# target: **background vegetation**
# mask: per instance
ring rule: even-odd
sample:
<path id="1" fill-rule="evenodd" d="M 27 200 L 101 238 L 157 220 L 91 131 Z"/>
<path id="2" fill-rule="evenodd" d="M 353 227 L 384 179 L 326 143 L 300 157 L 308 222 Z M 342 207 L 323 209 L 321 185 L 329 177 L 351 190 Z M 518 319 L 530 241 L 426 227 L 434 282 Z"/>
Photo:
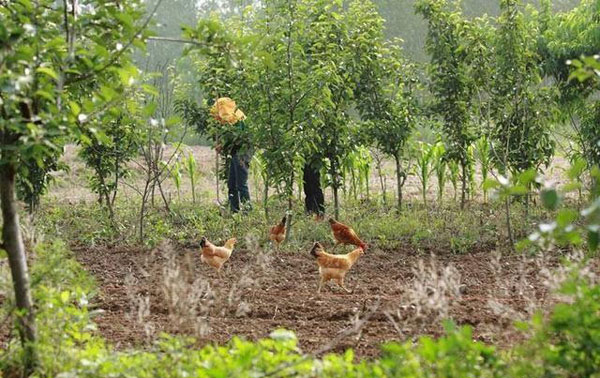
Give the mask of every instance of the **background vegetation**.
<path id="1" fill-rule="evenodd" d="M 291 376 L 595 376 L 600 365 L 600 331 L 597 251 L 600 240 L 600 110 L 599 99 L 600 0 L 527 3 L 516 0 L 457 2 L 446 0 L 388 1 L 297 0 L 235 1 L 111 1 L 0 0 L 0 200 L 2 207 L 0 286 L 5 341 L 0 370 L 6 376 Z M 391 254 L 407 248 L 417 253 L 458 254 L 498 250 L 540 259 L 548 254 L 564 261 L 556 266 L 540 264 L 556 278 L 544 284 L 558 299 L 529 311 L 533 317 L 517 324 L 524 341 L 502 348 L 473 341 L 470 328 L 445 321 L 446 335 L 436 339 L 426 336 L 385 345 L 378 359 L 356 361 L 350 348 L 345 354 L 329 354 L 341 339 L 362 332 L 378 305 L 351 319 L 351 325 L 319 349 L 303 353 L 294 334 L 282 329 L 255 343 L 235 338 L 225 345 L 199 345 L 196 339 L 164 335 L 147 349 L 115 350 L 94 331 L 96 285 L 93 278 L 76 260 L 70 249 L 97 245 L 154 247 L 167 240 L 177 247 L 194 247 L 203 234 L 220 241 L 236 234 L 243 250 L 255 251 L 258 260 L 268 248 L 265 231 L 287 212 L 288 232 L 284 253 L 305 252 L 309 243 L 330 238 L 327 230 L 302 213 L 302 169 L 309 161 L 319 161 L 323 187 L 328 190 L 326 212 L 354 226 L 374 249 Z M 228 156 L 212 158 L 185 143 L 212 145 L 241 140 L 253 150 L 250 178 L 254 207 L 243 214 L 229 214 L 221 200 Z M 440 321 L 449 317 L 448 302 L 462 291 L 450 268 L 422 267 L 416 274 L 409 308 L 385 314 L 397 330 L 412 310 Z M 176 260 L 165 262 L 168 289 L 195 295 L 184 300 L 165 289 L 170 319 L 202 336 L 207 309 L 224 304 L 199 277 L 191 287 Z M 247 128 L 221 126 L 209 116 L 209 102 L 220 96 L 233 97 L 248 116 Z M 152 310 L 148 301 L 135 302 L 141 324 Z M 244 294 L 229 292 L 227 306 Z M 258 268 L 247 275 L 265 274 Z"/>

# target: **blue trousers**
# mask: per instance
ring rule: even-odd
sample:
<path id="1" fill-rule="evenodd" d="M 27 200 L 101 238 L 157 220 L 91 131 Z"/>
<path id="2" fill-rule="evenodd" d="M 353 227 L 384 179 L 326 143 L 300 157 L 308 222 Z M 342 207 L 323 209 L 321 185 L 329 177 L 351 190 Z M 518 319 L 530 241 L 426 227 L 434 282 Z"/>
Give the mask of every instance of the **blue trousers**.
<path id="1" fill-rule="evenodd" d="M 250 201 L 250 195 L 247 183 L 249 167 L 249 156 L 237 153 L 233 155 L 230 163 L 228 179 L 228 198 L 231 211 L 235 213 L 240 211 L 240 205 Z"/>

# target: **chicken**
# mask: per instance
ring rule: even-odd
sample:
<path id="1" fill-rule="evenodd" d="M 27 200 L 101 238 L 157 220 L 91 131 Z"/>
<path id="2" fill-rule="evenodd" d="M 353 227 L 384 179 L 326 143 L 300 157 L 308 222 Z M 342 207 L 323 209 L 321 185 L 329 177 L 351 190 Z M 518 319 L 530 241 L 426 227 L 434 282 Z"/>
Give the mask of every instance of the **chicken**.
<path id="1" fill-rule="evenodd" d="M 344 286 L 344 280 L 345 276 L 356 261 L 364 252 L 363 248 L 358 248 L 347 254 L 343 255 L 335 255 L 326 253 L 322 246 L 319 242 L 316 242 L 311 250 L 311 255 L 317 259 L 317 263 L 319 267 L 320 280 L 317 293 L 320 293 L 323 283 L 332 280 L 336 281 L 339 286 L 343 288 L 346 292 L 351 293 L 351 291 Z"/>
<path id="2" fill-rule="evenodd" d="M 362 241 L 357 235 L 355 231 L 350 227 L 334 220 L 333 218 L 329 218 L 329 221 L 333 235 L 336 241 L 336 244 L 334 248 L 341 244 L 349 244 L 354 245 L 367 251 L 367 244 Z"/>
<path id="3" fill-rule="evenodd" d="M 209 265 L 217 270 L 217 274 L 221 277 L 221 269 L 223 265 L 230 257 L 232 253 L 234 246 L 237 241 L 235 238 L 228 239 L 222 247 L 218 247 L 209 242 L 206 237 L 202 237 L 200 244 L 201 250 L 201 261 Z"/>
<path id="4" fill-rule="evenodd" d="M 269 238 L 274 245 L 276 245 L 277 250 L 279 250 L 279 245 L 285 240 L 287 215 L 285 216 L 284 216 L 280 223 L 270 228 L 269 237 Z"/>

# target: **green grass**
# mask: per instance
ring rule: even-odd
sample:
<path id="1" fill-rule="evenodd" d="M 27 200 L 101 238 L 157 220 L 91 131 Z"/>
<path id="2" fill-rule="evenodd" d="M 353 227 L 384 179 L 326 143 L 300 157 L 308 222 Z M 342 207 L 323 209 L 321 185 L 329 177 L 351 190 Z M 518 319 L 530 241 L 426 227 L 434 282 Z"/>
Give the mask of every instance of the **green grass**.
<path id="1" fill-rule="evenodd" d="M 412 250 L 416 252 L 461 253 L 484 250 L 507 246 L 505 216 L 501 204 L 472 204 L 464 211 L 448 201 L 441 207 L 434 205 L 426 209 L 418 202 L 408 202 L 404 210 L 398 214 L 394 209 L 386 209 L 374 202 L 346 202 L 339 220 L 352 226 L 371 247 L 387 251 Z M 261 245 L 267 245 L 268 228 L 277 223 L 285 211 L 284 202 L 276 200 L 270 200 L 269 219 L 265 218 L 264 211 L 254 204 L 254 209 L 244 214 L 223 213 L 216 204 L 210 202 L 210 193 L 200 193 L 200 203 L 171 203 L 171 213 L 167 213 L 158 201 L 156 207 L 150 208 L 144 223 L 145 231 L 144 244 L 150 248 L 165 238 L 183 245 L 196 245 L 202 236 L 218 242 L 233 236 L 238 238 L 241 249 L 246 247 L 245 239 L 249 237 L 257 239 Z M 138 244 L 139 203 L 134 200 L 119 199 L 115 207 L 118 226 L 116 230 L 111 227 L 103 209 L 94 203 L 80 203 L 72 205 L 65 205 L 58 203 L 45 203 L 36 223 L 45 233 L 74 243 L 87 245 L 108 244 Z M 291 236 L 282 249 L 286 251 L 304 251 L 316 240 L 331 246 L 333 242 L 327 222 L 318 222 L 303 213 L 303 209 L 298 205 L 294 210 Z M 528 219 L 525 218 L 522 206 L 516 202 L 512 208 L 514 233 L 519 237 L 525 237 L 535 224 L 552 215 L 537 207 L 532 208 Z"/>

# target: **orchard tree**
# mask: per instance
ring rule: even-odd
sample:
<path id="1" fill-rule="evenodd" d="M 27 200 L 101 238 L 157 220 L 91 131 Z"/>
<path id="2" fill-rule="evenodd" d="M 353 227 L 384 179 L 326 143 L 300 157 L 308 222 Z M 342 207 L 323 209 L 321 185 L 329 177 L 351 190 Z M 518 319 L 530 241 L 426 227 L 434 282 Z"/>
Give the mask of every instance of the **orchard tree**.
<path id="1" fill-rule="evenodd" d="M 36 338 L 35 317 L 30 288 L 25 249 L 19 225 L 18 206 L 15 193 L 17 179 L 27 175 L 25 162 L 35 161 L 39 167 L 45 167 L 48 158 L 58 156 L 66 139 L 76 140 L 93 131 L 89 126 L 90 122 L 119 101 L 121 93 L 136 80 L 137 70 L 132 66 L 129 55 L 133 45 L 141 46 L 150 17 L 141 22 L 146 10 L 140 1 L 117 2 L 112 0 L 96 0 L 80 4 L 76 2 L 58 2 L 54 0 L 16 0 L 2 3 L 0 11 L 0 198 L 3 218 L 1 248 L 7 251 L 15 293 L 17 325 L 24 350 L 24 372 L 30 374 L 36 363 L 34 344 Z"/>
<path id="2" fill-rule="evenodd" d="M 89 177 L 90 188 L 98 195 L 98 202 L 108 210 L 110 223 L 115 226 L 114 204 L 117 194 L 120 180 L 128 174 L 127 164 L 136 154 L 140 137 L 140 130 L 138 121 L 130 112 L 137 104 L 131 104 L 127 107 L 114 106 L 103 116 L 91 122 L 95 127 L 84 130 L 79 141 L 82 147 L 79 153 L 88 166 L 93 170 L 94 174 Z M 129 98 L 126 102 L 133 101 Z"/>
<path id="3" fill-rule="evenodd" d="M 533 21 L 528 23 L 521 9 L 520 0 L 502 0 L 501 5 L 501 14 L 498 20 L 498 28 L 496 36 L 494 79 L 491 92 L 494 105 L 492 116 L 495 122 L 492 130 L 493 156 L 496 165 L 501 173 L 511 172 L 512 173 L 523 172 L 531 169 L 538 170 L 542 164 L 548 164 L 553 154 L 554 144 L 551 133 L 553 101 L 553 96 L 548 88 L 543 87 L 541 78 L 540 61 L 535 48 L 535 36 L 537 24 Z"/>
<path id="4" fill-rule="evenodd" d="M 415 4 L 416 11 L 422 15 L 428 23 L 428 32 L 426 44 L 426 50 L 431 57 L 431 63 L 429 67 L 430 91 L 434 99 L 433 110 L 439 114 L 443 121 L 443 128 L 446 138 L 447 158 L 458 162 L 462 170 L 461 209 L 465 204 L 468 187 L 469 167 L 468 148 L 476 138 L 470 114 L 474 89 L 473 80 L 469 75 L 470 69 L 471 56 L 465 47 L 464 34 L 468 22 L 463 17 L 460 11 L 458 2 L 454 4 L 456 9 L 451 11 L 447 0 L 417 0 Z"/>
<path id="5" fill-rule="evenodd" d="M 356 106 L 360 113 L 362 119 L 369 121 L 368 133 L 379 150 L 392 157 L 395 161 L 397 185 L 397 211 L 401 210 L 403 197 L 402 190 L 407 177 L 407 172 L 403 167 L 403 163 L 407 142 L 417 122 L 417 99 L 418 79 L 415 65 L 403 57 L 399 42 L 386 44 L 382 43 L 381 26 L 375 33 L 367 38 L 372 44 L 364 44 L 369 50 L 357 56 L 364 61 L 364 68 L 358 80 L 356 92 L 357 96 Z M 368 10 L 362 10 L 366 15 Z M 374 17 L 380 17 L 375 13 Z"/>
<path id="6" fill-rule="evenodd" d="M 356 84 L 366 60 L 354 53 L 366 51 L 365 45 L 373 42 L 368 39 L 376 28 L 380 27 L 381 20 L 376 17 L 358 1 L 351 2 L 346 10 L 342 1 L 308 0 L 310 27 L 308 31 L 306 49 L 312 77 L 318 84 L 311 99 L 310 108 L 315 112 L 308 121 L 312 135 L 310 145 L 313 151 L 327 159 L 331 186 L 333 190 L 335 218 L 339 218 L 339 189 L 342 185 L 342 163 L 348 154 L 355 149 L 365 136 L 359 122 L 352 122 L 349 113 L 354 105 Z"/>
<path id="7" fill-rule="evenodd" d="M 302 2 L 295 0 L 271 0 L 265 2 L 260 12 L 262 16 L 256 20 L 254 30 L 261 38 L 256 49 L 254 62 L 249 69 L 251 87 L 254 91 L 251 108 L 253 120 L 252 127 L 257 145 L 261 150 L 267 176 L 267 183 L 273 185 L 283 183 L 284 193 L 288 203 L 287 232 L 291 230 L 294 184 L 297 180 L 297 166 L 303 158 L 302 153 L 305 147 L 306 127 L 307 101 L 314 86 L 313 80 L 308 73 L 308 65 L 303 44 L 303 37 L 307 32 L 307 23 L 305 19 L 307 8 Z M 264 193 L 266 206 L 267 193 Z"/>
<path id="8" fill-rule="evenodd" d="M 544 74 L 553 78 L 559 90 L 558 100 L 563 118 L 571 125 L 571 140 L 576 141 L 576 149 L 575 154 L 584 157 L 588 163 L 588 171 L 595 165 L 600 165 L 600 149 L 596 142 L 600 137 L 600 106 L 597 99 L 598 89 L 592 80 L 572 80 L 570 75 L 585 66 L 585 60 L 588 64 L 593 64 L 593 55 L 600 53 L 600 0 L 582 0 L 579 5 L 570 11 L 553 14 L 551 10 L 551 1 L 544 0 L 542 10 L 539 15 L 541 35 L 538 44 L 538 51 L 542 58 Z M 584 76 L 576 75 L 580 79 Z M 574 64 L 570 65 L 571 60 Z"/>

